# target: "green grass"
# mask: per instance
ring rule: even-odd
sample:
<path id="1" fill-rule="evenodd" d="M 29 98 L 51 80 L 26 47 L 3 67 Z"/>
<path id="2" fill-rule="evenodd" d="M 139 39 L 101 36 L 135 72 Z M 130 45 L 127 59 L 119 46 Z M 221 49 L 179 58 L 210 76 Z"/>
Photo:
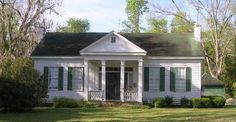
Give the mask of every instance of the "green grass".
<path id="1" fill-rule="evenodd" d="M 218 122 L 227 121 L 236 121 L 236 107 L 232 108 L 226 107 L 228 108 L 210 109 L 203 109 L 181 108 L 165 108 L 161 109 L 157 108 L 147 109 L 122 108 L 117 107 L 107 108 L 99 108 L 93 109 L 95 108 L 85 109 L 60 109 L 48 108 L 37 108 L 32 111 L 28 112 L 18 113 L 12 113 L 6 112 L 8 113 L 0 112 L 0 121 L 4 121 L 9 122 L 7 121 L 28 122 L 37 122 L 66 121 L 127 121 L 131 120 L 138 121 L 220 121 Z"/>

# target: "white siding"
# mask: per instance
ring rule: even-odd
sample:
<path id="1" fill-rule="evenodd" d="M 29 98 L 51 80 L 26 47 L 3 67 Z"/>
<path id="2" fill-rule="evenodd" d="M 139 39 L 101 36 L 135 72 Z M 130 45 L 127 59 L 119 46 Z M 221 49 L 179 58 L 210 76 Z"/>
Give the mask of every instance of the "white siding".
<path id="1" fill-rule="evenodd" d="M 42 75 L 43 73 L 45 65 L 47 67 L 63 67 L 64 71 L 63 82 L 63 90 L 61 91 L 56 90 L 52 91 L 49 90 L 48 94 L 49 98 L 48 100 L 50 101 L 55 97 L 57 96 L 68 97 L 76 99 L 83 99 L 85 96 L 85 92 L 71 91 L 67 91 L 68 69 L 68 67 L 84 67 L 84 61 L 79 59 L 74 60 L 72 59 L 47 59 L 35 59 L 34 61 L 34 65 L 35 69 L 37 69 Z"/>
<path id="2" fill-rule="evenodd" d="M 143 92 L 143 100 L 148 101 L 150 101 L 156 97 L 164 97 L 168 95 L 174 97 L 175 100 L 179 100 L 183 97 L 190 98 L 188 99 L 195 97 L 201 97 L 201 61 L 203 60 L 192 60 L 194 59 L 188 60 L 183 60 L 185 59 L 178 60 L 174 60 L 170 59 L 166 60 L 158 59 L 151 59 L 147 60 L 148 59 L 144 60 L 144 67 L 165 67 L 165 91 L 161 92 L 160 91 L 150 92 Z M 39 70 L 42 75 L 45 66 L 50 67 L 62 67 L 64 68 L 63 91 L 49 91 L 48 96 L 49 94 L 49 100 L 51 100 L 56 96 L 61 96 L 73 98 L 78 99 L 84 99 L 86 94 L 85 91 L 81 92 L 75 91 L 67 91 L 67 85 L 68 67 L 84 67 L 84 60 L 82 59 L 34 59 L 35 67 L 35 69 Z M 191 92 L 171 92 L 169 88 L 170 74 L 170 67 L 191 67 L 192 69 L 192 81 Z M 88 87 L 89 87 L 88 91 L 97 91 L 98 89 L 99 71 L 100 63 L 96 63 L 94 64 L 90 62 L 90 59 L 89 62 L 89 82 Z M 128 67 L 133 67 L 134 72 L 133 73 L 133 78 L 134 82 L 138 80 L 138 75 L 137 68 L 138 62 L 136 61 L 125 61 L 125 66 Z M 109 60 L 111 61 L 106 61 L 106 67 L 120 67 L 120 61 L 113 61 Z M 132 59 L 132 57 L 129 58 Z"/>
<path id="3" fill-rule="evenodd" d="M 173 97 L 175 101 L 179 102 L 179 100 L 183 97 L 185 97 L 189 99 L 196 97 L 198 98 L 201 97 L 201 61 L 203 60 L 145 60 L 144 63 L 144 67 L 165 67 L 165 91 L 161 92 L 151 92 L 145 91 L 143 97 L 144 100 L 149 102 L 153 100 L 154 98 L 159 97 L 171 96 Z M 192 79 L 191 92 L 171 92 L 170 89 L 170 67 L 191 67 L 192 71 Z"/>

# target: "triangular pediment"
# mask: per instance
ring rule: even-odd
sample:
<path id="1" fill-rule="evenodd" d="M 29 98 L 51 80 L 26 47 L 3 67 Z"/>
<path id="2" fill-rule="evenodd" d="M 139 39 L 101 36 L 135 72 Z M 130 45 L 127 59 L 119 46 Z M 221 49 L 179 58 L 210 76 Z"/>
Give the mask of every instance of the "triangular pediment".
<path id="1" fill-rule="evenodd" d="M 146 51 L 136 45 L 121 35 L 113 31 L 112 31 L 98 40 L 88 46 L 80 51 L 80 54 L 83 55 L 146 55 Z"/>

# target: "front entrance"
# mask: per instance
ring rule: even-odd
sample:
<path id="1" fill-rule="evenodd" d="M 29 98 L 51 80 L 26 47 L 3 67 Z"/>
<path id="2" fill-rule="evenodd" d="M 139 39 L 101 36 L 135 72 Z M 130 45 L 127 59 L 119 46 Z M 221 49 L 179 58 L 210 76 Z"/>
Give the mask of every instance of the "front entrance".
<path id="1" fill-rule="evenodd" d="M 120 100 L 120 72 L 107 72 L 106 75 L 106 99 L 109 100 Z"/>

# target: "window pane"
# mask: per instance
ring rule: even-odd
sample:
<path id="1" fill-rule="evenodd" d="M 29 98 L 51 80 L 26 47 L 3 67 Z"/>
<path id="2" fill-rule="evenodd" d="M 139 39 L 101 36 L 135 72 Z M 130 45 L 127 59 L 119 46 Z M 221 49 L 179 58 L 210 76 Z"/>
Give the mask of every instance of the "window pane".
<path id="1" fill-rule="evenodd" d="M 186 90 L 186 68 L 182 67 L 180 68 L 176 68 L 176 85 L 175 83 L 176 88 L 176 92 L 185 92 Z"/>
<path id="2" fill-rule="evenodd" d="M 72 90 L 84 91 L 83 90 L 83 68 L 81 67 L 75 67 L 77 68 L 72 68 Z"/>
<path id="3" fill-rule="evenodd" d="M 49 86 L 49 89 L 52 90 L 57 90 L 58 88 L 58 68 L 56 67 L 49 67 L 49 72 L 48 70 L 49 75 L 48 73 L 48 78 L 49 84 L 48 82 Z"/>
<path id="4" fill-rule="evenodd" d="M 150 67 L 149 70 L 149 91 L 161 91 L 159 90 L 160 86 L 159 87 L 160 84 L 160 68 L 158 67 Z"/>

